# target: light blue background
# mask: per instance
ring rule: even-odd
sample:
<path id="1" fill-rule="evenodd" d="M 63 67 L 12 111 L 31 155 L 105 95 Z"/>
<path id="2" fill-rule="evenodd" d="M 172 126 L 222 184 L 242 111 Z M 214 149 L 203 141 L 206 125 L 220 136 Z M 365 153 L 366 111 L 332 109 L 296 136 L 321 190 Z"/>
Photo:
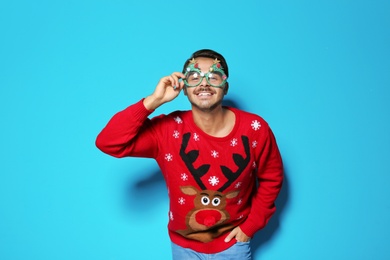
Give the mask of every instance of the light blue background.
<path id="1" fill-rule="evenodd" d="M 132 158 L 116 159 L 102 153 L 94 147 L 95 137 L 113 114 L 152 92 L 160 77 L 181 69 L 184 61 L 194 51 L 203 48 L 212 48 L 224 54 L 230 66 L 230 90 L 226 99 L 239 107 L 261 115 L 268 121 L 275 133 L 285 162 L 286 180 L 277 204 L 279 210 L 267 227 L 254 237 L 254 259 L 390 259 L 390 188 L 389 162 L 390 130 L 390 2 L 385 0 L 269 1 L 110 1 L 16 1 L 1 1 L 0 15 L 0 259 L 60 260 L 65 259 L 170 259 L 170 244 L 166 230 L 168 205 L 166 187 L 153 160 Z M 179 109 L 189 109 L 188 101 L 183 95 L 161 108 L 153 115 Z"/>

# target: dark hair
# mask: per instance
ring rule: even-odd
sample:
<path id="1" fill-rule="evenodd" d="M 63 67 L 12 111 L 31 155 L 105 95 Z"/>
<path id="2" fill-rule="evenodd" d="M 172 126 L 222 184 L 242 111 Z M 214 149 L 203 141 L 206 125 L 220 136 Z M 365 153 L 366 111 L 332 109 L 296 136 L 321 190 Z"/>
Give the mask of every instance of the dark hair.
<path id="1" fill-rule="evenodd" d="M 220 54 L 212 50 L 208 49 L 204 49 L 194 52 L 192 55 L 189 59 L 187 59 L 183 67 L 183 73 L 185 73 L 187 67 L 191 59 L 195 59 L 199 57 L 210 58 L 219 60 L 222 67 L 227 77 L 229 76 L 228 67 L 228 66 L 224 57 Z"/>

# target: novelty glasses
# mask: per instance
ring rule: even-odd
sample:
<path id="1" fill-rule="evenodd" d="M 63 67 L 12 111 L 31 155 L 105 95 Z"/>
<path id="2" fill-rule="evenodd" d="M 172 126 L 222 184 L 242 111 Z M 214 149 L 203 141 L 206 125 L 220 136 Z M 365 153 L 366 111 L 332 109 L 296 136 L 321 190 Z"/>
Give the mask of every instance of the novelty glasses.
<path id="1" fill-rule="evenodd" d="M 195 59 L 192 59 L 189 65 L 186 69 L 185 73 L 185 77 L 183 80 L 184 84 L 188 87 L 196 87 L 202 83 L 204 77 L 210 86 L 218 88 L 222 88 L 226 82 L 227 78 L 219 62 L 219 60 L 215 59 L 213 64 L 207 73 L 202 72 L 198 67 Z"/>

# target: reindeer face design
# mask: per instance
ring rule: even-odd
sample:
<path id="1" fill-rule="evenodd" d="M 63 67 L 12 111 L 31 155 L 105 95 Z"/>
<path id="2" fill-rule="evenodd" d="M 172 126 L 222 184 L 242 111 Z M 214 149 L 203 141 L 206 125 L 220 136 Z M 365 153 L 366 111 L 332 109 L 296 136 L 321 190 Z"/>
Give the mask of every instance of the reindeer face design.
<path id="1" fill-rule="evenodd" d="M 195 196 L 194 203 L 195 208 L 187 214 L 187 218 L 188 222 L 187 227 L 193 231 L 198 231 L 205 230 L 213 226 L 221 224 L 225 221 L 230 217 L 228 213 L 225 209 L 226 203 L 226 199 L 230 199 L 236 197 L 240 191 L 233 191 L 226 194 L 222 194 L 221 192 L 208 190 L 198 190 L 192 186 L 185 186 L 181 187 L 181 191 L 185 194 Z"/>
<path id="2" fill-rule="evenodd" d="M 212 241 L 215 237 L 230 229 L 234 225 L 230 224 L 223 224 L 231 218 L 225 208 L 228 200 L 234 198 L 238 195 L 239 191 L 233 191 L 226 193 L 222 192 L 227 188 L 237 179 L 247 166 L 250 160 L 250 152 L 249 141 L 247 137 L 242 136 L 242 140 L 245 148 L 246 158 L 238 154 L 233 154 L 233 161 L 238 166 L 238 170 L 234 172 L 226 166 L 220 166 L 221 171 L 228 181 L 222 187 L 217 190 L 208 190 L 200 178 L 208 172 L 210 164 L 204 164 L 195 169 L 194 164 L 199 155 L 199 150 L 186 151 L 190 137 L 190 133 L 183 134 L 183 139 L 180 151 L 180 156 L 200 188 L 200 190 L 192 186 L 186 186 L 180 187 L 181 191 L 187 195 L 195 196 L 194 201 L 194 208 L 187 214 L 186 221 L 187 229 L 177 231 L 178 233 L 188 237 L 194 239 L 204 242 Z"/>

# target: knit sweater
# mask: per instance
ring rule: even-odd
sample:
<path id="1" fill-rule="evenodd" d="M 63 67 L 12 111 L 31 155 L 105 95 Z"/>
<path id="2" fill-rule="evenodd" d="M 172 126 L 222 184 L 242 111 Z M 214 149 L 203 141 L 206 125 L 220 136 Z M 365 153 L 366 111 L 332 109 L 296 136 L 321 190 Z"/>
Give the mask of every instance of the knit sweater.
<path id="1" fill-rule="evenodd" d="M 231 132 L 226 137 L 214 137 L 205 133 L 194 123 L 191 111 L 175 111 L 168 115 L 162 115 L 149 119 L 148 116 L 153 112 L 146 109 L 142 100 L 115 114 L 98 136 L 96 142 L 97 147 L 104 152 L 115 157 L 124 157 L 128 156 L 154 158 L 159 166 L 167 184 L 170 201 L 168 231 L 172 242 L 180 246 L 208 254 L 221 252 L 234 244 L 236 240 L 225 242 L 225 238 L 231 230 L 238 226 L 250 238 L 260 229 L 264 227 L 275 210 L 274 202 L 280 190 L 283 177 L 282 160 L 273 134 L 267 123 L 259 116 L 230 107 L 225 107 L 235 113 L 235 123 Z"/>

